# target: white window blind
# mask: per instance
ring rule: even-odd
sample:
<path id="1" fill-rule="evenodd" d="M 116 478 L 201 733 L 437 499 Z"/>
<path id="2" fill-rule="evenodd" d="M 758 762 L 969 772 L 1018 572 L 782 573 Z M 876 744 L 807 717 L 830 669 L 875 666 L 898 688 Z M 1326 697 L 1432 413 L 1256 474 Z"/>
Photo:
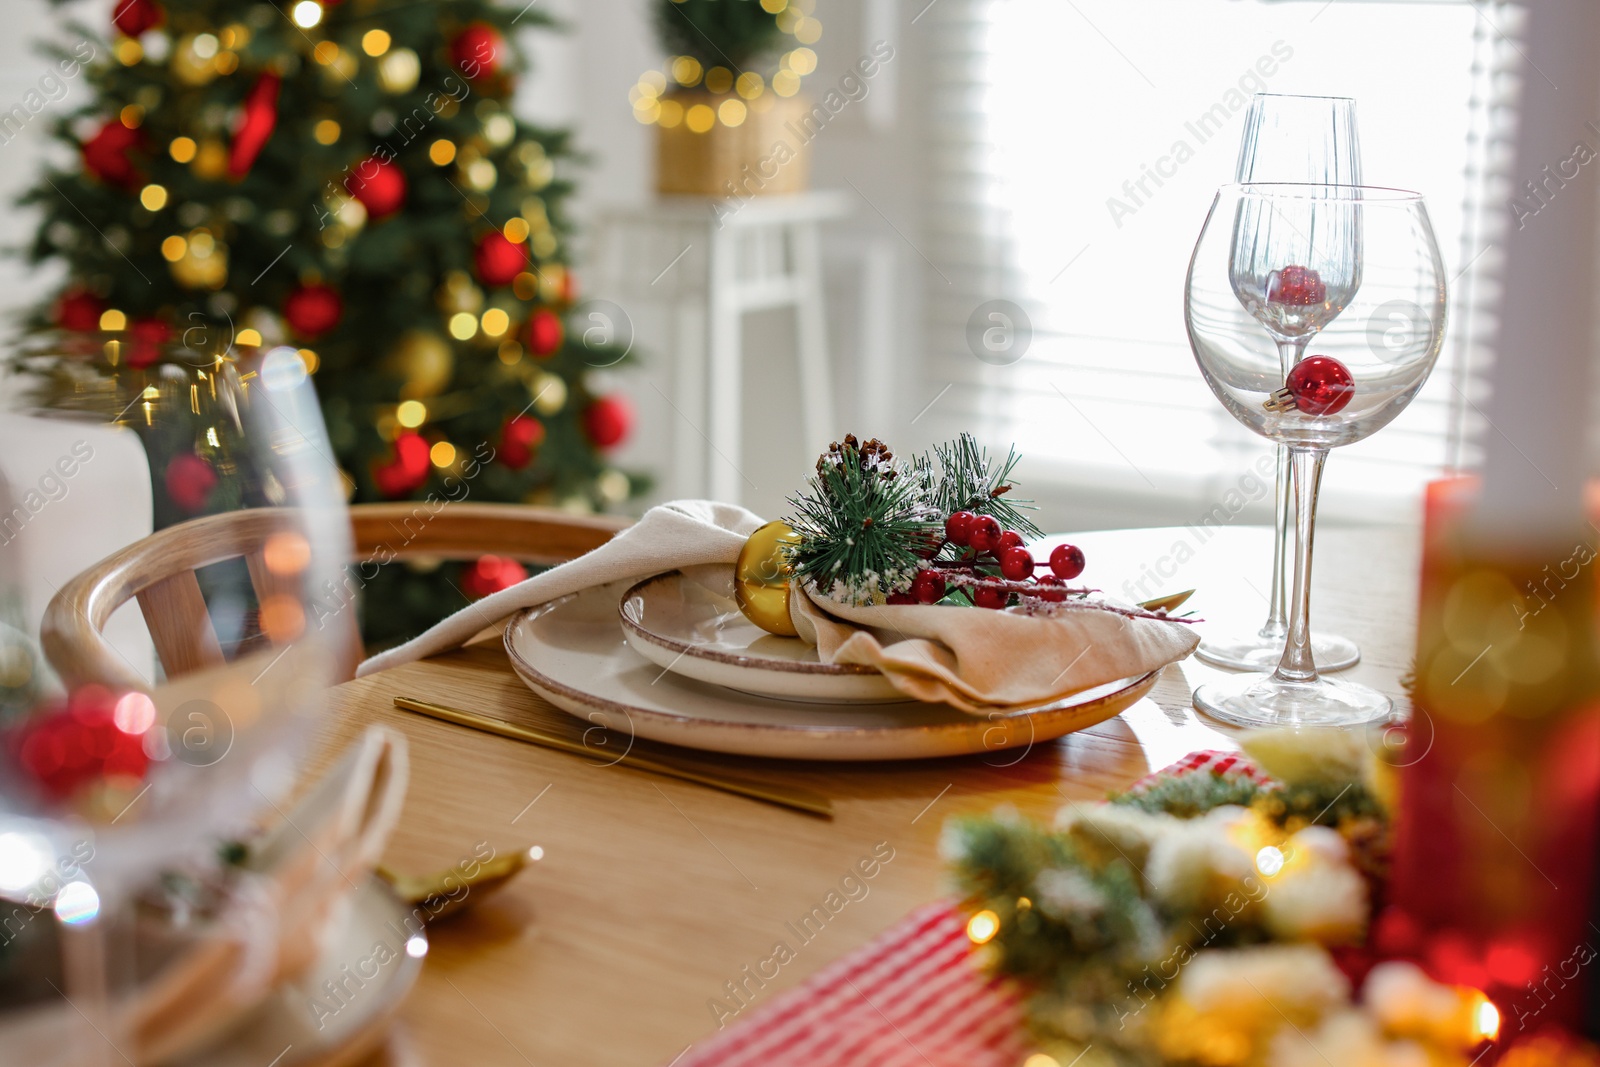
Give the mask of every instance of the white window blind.
<path id="1" fill-rule="evenodd" d="M 1189 257 L 1217 186 L 1232 180 L 1246 102 L 1254 91 L 1354 96 L 1358 102 L 1365 182 L 1424 191 L 1453 284 L 1450 335 L 1434 376 L 1406 413 L 1368 441 L 1336 451 L 1325 485 L 1325 511 L 1353 518 L 1392 519 L 1411 515 L 1423 481 L 1471 462 L 1482 397 L 1479 302 L 1497 261 L 1493 245 L 1505 201 L 1486 202 L 1487 172 L 1508 126 L 1502 74 L 1515 54 L 1513 18 L 1500 3 L 1260 2 L 1256 0 L 944 0 L 935 7 L 934 196 L 930 220 L 929 333 L 934 384 L 955 383 L 925 419 L 930 436 L 968 427 L 996 445 L 1014 441 L 1029 458 L 1029 472 L 1064 487 L 1180 501 L 1179 514 L 1232 488 L 1269 447 L 1226 414 L 1200 378 L 1183 326 L 1183 288 Z M 1014 301 L 1032 320 L 1033 340 L 1020 362 L 988 365 L 971 352 L 966 330 L 972 310 L 995 299 Z"/>

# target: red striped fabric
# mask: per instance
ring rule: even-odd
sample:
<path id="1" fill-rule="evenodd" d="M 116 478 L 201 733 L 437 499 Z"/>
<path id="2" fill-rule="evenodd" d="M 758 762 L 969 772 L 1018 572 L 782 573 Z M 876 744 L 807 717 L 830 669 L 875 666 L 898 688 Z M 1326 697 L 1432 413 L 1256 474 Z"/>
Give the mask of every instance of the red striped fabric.
<path id="1" fill-rule="evenodd" d="M 958 901 L 942 901 L 919 908 L 883 934 L 751 1015 L 681 1054 L 668 1067 L 1006 1067 L 1016 1067 L 1032 1048 L 1023 1025 L 1022 993 L 1014 983 L 984 974 L 976 965 Z M 1236 753 L 1199 751 L 1135 784 L 1135 791 L 1162 777 L 1207 771 L 1261 778 L 1260 772 Z"/>

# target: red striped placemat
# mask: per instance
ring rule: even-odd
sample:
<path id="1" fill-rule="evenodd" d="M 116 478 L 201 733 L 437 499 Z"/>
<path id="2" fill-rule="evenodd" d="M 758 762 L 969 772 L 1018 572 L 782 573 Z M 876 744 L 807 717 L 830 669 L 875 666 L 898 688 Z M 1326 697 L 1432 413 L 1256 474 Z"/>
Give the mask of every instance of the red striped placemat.
<path id="1" fill-rule="evenodd" d="M 940 901 L 920 908 L 857 951 L 829 965 L 749 1018 L 682 1053 L 670 1067 L 1015 1067 L 1032 1048 L 1023 1025 L 1022 992 L 1014 983 L 984 974 L 976 965 L 965 929 L 967 920 L 955 901 Z M 1260 777 L 1259 772 L 1237 753 L 1199 751 L 1135 784 L 1135 791 L 1161 777 L 1206 771 Z"/>

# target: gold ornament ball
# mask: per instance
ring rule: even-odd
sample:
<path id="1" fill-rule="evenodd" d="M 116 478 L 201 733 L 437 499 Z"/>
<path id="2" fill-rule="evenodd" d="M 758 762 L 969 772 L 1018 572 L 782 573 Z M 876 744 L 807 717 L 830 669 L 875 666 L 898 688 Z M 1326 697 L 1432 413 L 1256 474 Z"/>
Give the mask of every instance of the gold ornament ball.
<path id="1" fill-rule="evenodd" d="M 753 623 L 771 634 L 793 637 L 798 635 L 790 616 L 790 581 L 793 573 L 784 550 L 785 546 L 797 544 L 800 539 L 793 529 L 782 521 L 772 521 L 757 529 L 742 548 L 735 564 L 735 597 L 740 610 Z"/>
<path id="2" fill-rule="evenodd" d="M 228 250 L 226 245 L 217 240 L 206 230 L 196 230 L 189 234 L 182 255 L 168 263 L 171 275 L 178 284 L 190 289 L 219 289 L 226 283 L 228 271 Z"/>
<path id="3" fill-rule="evenodd" d="M 438 334 L 421 330 L 411 330 L 404 333 L 387 361 L 387 370 L 405 380 L 400 394 L 406 399 L 424 398 L 436 395 L 448 385 L 453 369 L 453 353 L 448 343 Z"/>
<path id="4" fill-rule="evenodd" d="M 220 179 L 227 174 L 229 153 L 225 144 L 218 140 L 208 139 L 200 143 L 192 165 L 195 174 L 202 179 L 211 180 Z"/>
<path id="5" fill-rule="evenodd" d="M 180 39 L 173 50 L 169 65 L 176 77 L 185 84 L 191 86 L 206 85 L 219 74 L 216 63 L 218 44 L 217 38 L 209 34 L 191 34 Z"/>

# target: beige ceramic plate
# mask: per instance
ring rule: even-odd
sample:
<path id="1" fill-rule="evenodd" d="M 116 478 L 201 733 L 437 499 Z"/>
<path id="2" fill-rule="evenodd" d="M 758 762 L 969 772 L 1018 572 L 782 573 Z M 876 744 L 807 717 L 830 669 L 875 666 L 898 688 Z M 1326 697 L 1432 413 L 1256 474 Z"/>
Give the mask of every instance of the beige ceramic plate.
<path id="1" fill-rule="evenodd" d="M 863 666 L 820 663 L 816 648 L 798 639 L 770 634 L 751 623 L 740 611 L 734 599 L 720 595 L 674 571 L 641 581 L 623 595 L 618 608 L 625 637 L 635 651 L 662 668 L 695 680 L 759 695 L 784 699 L 836 703 L 903 702 L 908 699 L 875 669 Z"/>
<path id="2" fill-rule="evenodd" d="M 162 1067 L 345 1067 L 369 1054 L 384 1037 L 387 1024 L 418 977 L 427 945 L 426 935 L 390 887 L 375 876 L 367 879 L 349 899 L 347 919 L 329 925 L 335 940 L 299 980 L 279 987 L 224 1037 L 207 1048 L 164 1061 Z M 0 1063 L 54 1065 L 81 1061 L 61 1058 L 64 1034 L 82 1030 L 80 1017 L 57 1000 L 33 1010 L 0 1016 Z M 336 997 L 323 984 L 331 980 L 344 988 Z"/>
<path id="3" fill-rule="evenodd" d="M 515 670 L 531 689 L 579 719 L 635 737 L 713 751 L 754 756 L 845 761 L 929 758 L 1024 748 L 1106 720 L 1140 700 L 1154 684 L 1157 672 L 1105 685 L 1040 708 L 973 717 L 943 705 L 916 703 L 878 704 L 823 704 L 749 696 L 678 676 L 640 657 L 629 647 L 617 618 L 617 604 L 626 587 L 619 584 L 589 590 L 518 613 L 505 630 L 505 644 Z M 1008 762 L 1021 757 L 1020 752 L 1002 757 Z"/>

